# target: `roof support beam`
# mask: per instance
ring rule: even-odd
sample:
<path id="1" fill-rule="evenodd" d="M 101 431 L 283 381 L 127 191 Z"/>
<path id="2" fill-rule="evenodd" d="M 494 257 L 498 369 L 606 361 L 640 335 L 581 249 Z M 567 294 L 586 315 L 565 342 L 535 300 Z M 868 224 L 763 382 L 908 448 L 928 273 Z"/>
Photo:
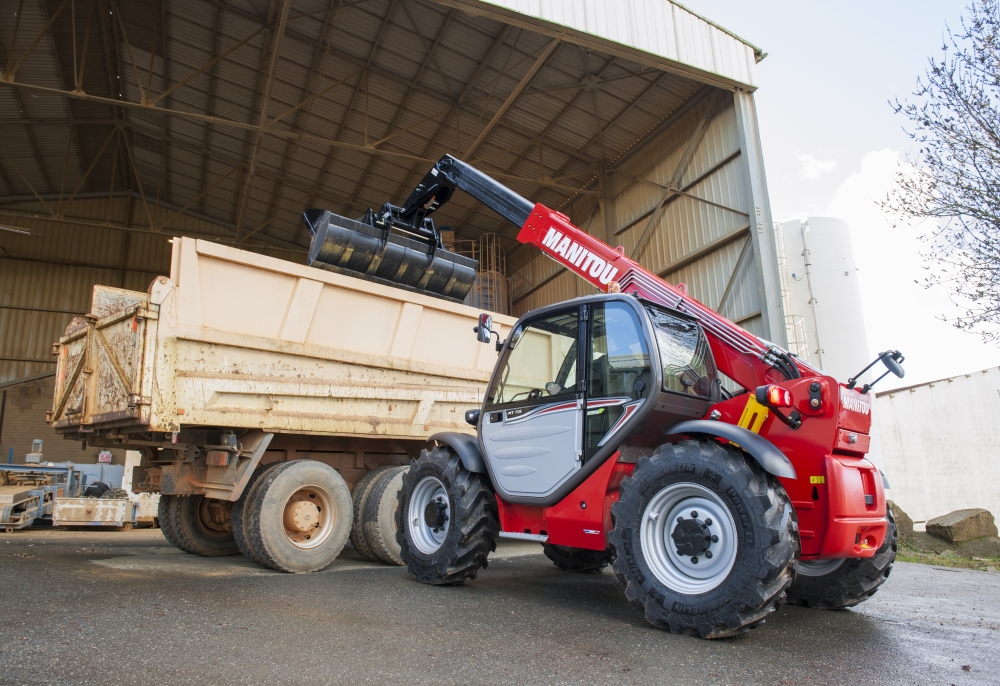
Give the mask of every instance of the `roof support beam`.
<path id="1" fill-rule="evenodd" d="M 445 19 L 432 44 L 426 48 L 425 56 L 413 79 L 413 84 L 417 83 L 432 60 L 435 51 L 446 32 L 454 17 L 456 10 L 450 10 Z M 366 167 L 356 182 L 348 201 L 348 206 L 352 205 L 357 197 L 360 190 L 366 183 L 377 157 L 371 156 Z M 386 135 L 392 132 L 397 122 L 404 112 L 409 98 L 413 91 L 413 87 L 407 87 L 399 106 L 390 121 L 386 129 Z M 404 4 L 403 7 L 414 31 L 419 33 L 418 27 Z"/>
<path id="2" fill-rule="evenodd" d="M 37 163 L 41 170 L 44 179 L 49 191 L 56 190 L 45 164 L 45 159 L 42 155 L 35 135 L 34 128 L 27 119 L 28 115 L 19 91 L 15 88 L 15 96 L 20 110 L 24 118 L 22 122 L 27 130 L 28 138 L 35 156 Z M 5 66 L 9 65 L 9 60 L 6 53 L 0 45 L 0 59 L 3 59 Z"/>
<path id="3" fill-rule="evenodd" d="M 324 37 L 329 46 L 328 34 L 332 32 L 343 0 L 340 0 L 336 5 L 332 4 L 327 8 L 320 34 L 321 38 L 314 51 L 311 66 L 302 90 L 303 101 L 309 103 L 295 111 L 295 116 L 291 127 L 291 131 L 300 131 L 307 121 L 316 98 L 308 98 L 311 92 L 318 92 L 320 82 L 323 76 L 322 66 L 329 51 L 323 49 Z M 301 139 L 287 139 L 278 174 L 278 180 L 274 187 L 264 220 L 267 224 L 263 223 L 250 231 L 244 239 L 254 234 L 272 222 L 285 185 L 284 179 L 294 158 L 298 151 Z M 281 118 L 280 116 L 266 125 L 269 127 Z"/>
<path id="4" fill-rule="evenodd" d="M 527 87 L 561 42 L 559 38 L 553 38 L 545 47 L 532 65 L 523 76 L 491 119 L 464 153 L 463 158 L 469 160 L 514 103 L 523 90 Z"/>
<path id="5" fill-rule="evenodd" d="M 262 99 L 258 129 L 262 128 L 266 118 L 282 41 L 292 0 L 282 0 L 281 14 L 273 45 L 271 56 L 271 61 L 268 71 L 267 80 Z M 236 229 L 236 238 L 238 242 L 253 182 L 263 131 L 259 130 L 256 136 L 243 193 L 242 203 L 235 223 Z"/>

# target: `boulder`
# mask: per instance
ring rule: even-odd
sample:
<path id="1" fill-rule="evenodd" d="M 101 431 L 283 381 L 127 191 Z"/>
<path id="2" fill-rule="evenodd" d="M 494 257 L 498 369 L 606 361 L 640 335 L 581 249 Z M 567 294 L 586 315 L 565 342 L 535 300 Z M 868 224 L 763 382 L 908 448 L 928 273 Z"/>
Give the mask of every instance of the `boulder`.
<path id="1" fill-rule="evenodd" d="M 914 527 L 912 519 L 896 504 L 891 500 L 886 502 L 894 515 L 898 538 L 907 537 L 913 535 Z"/>
<path id="2" fill-rule="evenodd" d="M 955 543 L 959 543 L 983 537 L 998 537 L 998 531 L 993 515 L 987 510 L 980 508 L 953 511 L 945 515 L 929 520 L 926 525 L 927 533 L 940 539 Z"/>

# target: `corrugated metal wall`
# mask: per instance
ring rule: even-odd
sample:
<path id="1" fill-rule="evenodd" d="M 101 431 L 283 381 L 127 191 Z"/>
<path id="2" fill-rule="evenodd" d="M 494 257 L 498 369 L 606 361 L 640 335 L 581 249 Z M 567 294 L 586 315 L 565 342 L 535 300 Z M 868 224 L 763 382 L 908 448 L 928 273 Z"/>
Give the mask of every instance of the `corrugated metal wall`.
<path id="1" fill-rule="evenodd" d="M 88 312 L 92 288 L 96 283 L 144 292 L 157 275 L 168 275 L 171 249 L 169 239 L 177 232 L 210 237 L 212 233 L 222 235 L 221 227 L 181 214 L 160 233 L 145 233 L 140 228 L 148 222 L 142 201 L 131 197 L 131 230 L 87 225 L 108 222 L 125 225 L 130 203 L 129 196 L 106 197 L 78 199 L 59 208 L 63 221 L 77 224 L 55 222 L 44 218 L 55 205 L 44 206 L 37 201 L 5 205 L 5 209 L 18 212 L 2 217 L 3 225 L 31 230 L 31 236 L 0 230 L 0 382 L 54 370 L 51 346 L 62 334 L 72 318 Z M 305 254 L 281 250 L 265 250 L 266 254 L 300 263 L 304 263 Z M 171 215 L 167 210 L 160 210 L 165 214 L 153 217 L 159 223 Z"/>
<path id="2" fill-rule="evenodd" d="M 584 198 L 571 205 L 567 213 L 576 224 L 612 245 L 620 245 L 644 266 L 672 283 L 685 283 L 691 295 L 757 335 L 767 337 L 761 316 L 764 306 L 758 268 L 750 241 L 750 216 L 745 210 L 752 205 L 732 94 L 714 90 L 694 103 L 637 152 L 612 166 L 603 183 L 607 201 L 603 210 L 596 199 Z M 531 247 L 517 248 L 507 260 L 511 275 L 514 315 L 544 305 L 595 291 L 592 287 Z M 673 180 L 680 193 L 666 190 Z M 610 231 L 606 233 L 603 218 L 606 212 Z"/>

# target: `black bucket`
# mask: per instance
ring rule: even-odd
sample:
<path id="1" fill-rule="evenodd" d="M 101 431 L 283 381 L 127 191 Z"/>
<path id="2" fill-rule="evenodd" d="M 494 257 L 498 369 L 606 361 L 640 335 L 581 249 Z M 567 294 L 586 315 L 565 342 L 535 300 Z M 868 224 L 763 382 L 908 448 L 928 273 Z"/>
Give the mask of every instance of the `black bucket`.
<path id="1" fill-rule="evenodd" d="M 462 302 L 472 287 L 476 275 L 477 261 L 393 232 L 386 232 L 359 221 L 343 217 L 324 210 L 309 209 L 303 212 L 303 219 L 312 236 L 307 265 L 456 302 Z"/>

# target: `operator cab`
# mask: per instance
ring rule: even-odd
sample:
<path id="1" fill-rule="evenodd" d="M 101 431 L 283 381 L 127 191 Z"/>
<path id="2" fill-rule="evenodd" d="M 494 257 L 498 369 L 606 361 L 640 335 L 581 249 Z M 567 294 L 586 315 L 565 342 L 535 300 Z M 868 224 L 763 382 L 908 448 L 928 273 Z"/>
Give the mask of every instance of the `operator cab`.
<path id="1" fill-rule="evenodd" d="M 494 482 L 505 501 L 546 505 L 559 500 L 624 444 L 630 442 L 654 447 L 663 441 L 664 431 L 682 420 L 703 417 L 719 398 L 720 388 L 711 349 L 697 321 L 684 314 L 620 293 L 582 298 L 532 311 L 519 320 L 504 344 L 479 417 L 480 443 Z"/>

